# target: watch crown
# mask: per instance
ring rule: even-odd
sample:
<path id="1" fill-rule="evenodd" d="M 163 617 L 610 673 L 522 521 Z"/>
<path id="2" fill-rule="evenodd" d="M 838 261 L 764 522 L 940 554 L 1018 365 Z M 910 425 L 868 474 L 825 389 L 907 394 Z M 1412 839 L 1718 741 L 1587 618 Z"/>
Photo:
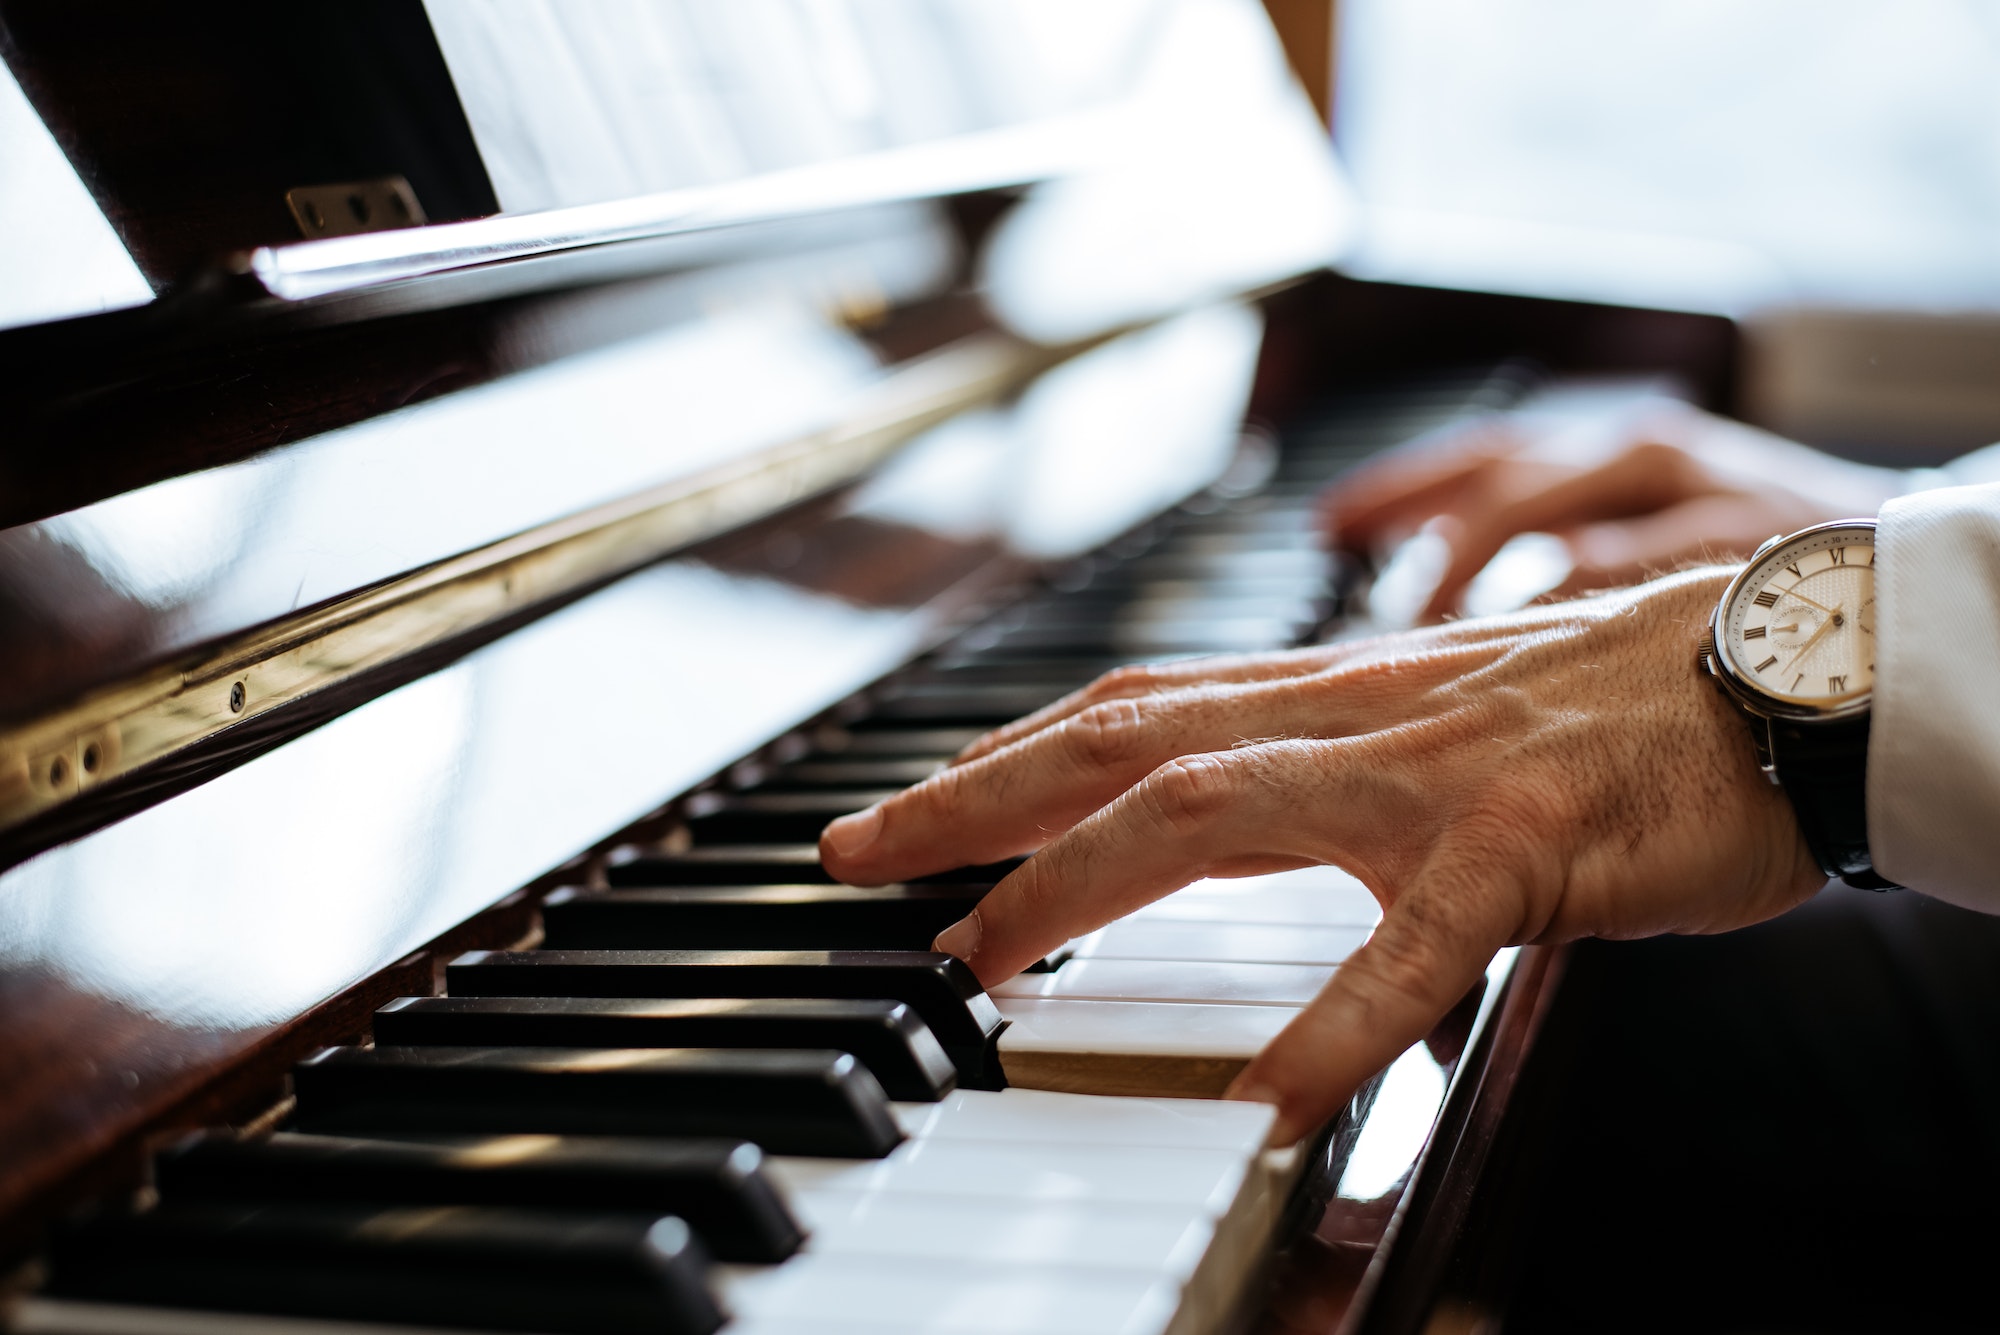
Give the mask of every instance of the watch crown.
<path id="1" fill-rule="evenodd" d="M 1714 647 L 1714 638 L 1712 629 L 1705 629 L 1701 635 L 1698 647 L 1697 660 L 1700 665 L 1706 668 L 1711 665 Z"/>

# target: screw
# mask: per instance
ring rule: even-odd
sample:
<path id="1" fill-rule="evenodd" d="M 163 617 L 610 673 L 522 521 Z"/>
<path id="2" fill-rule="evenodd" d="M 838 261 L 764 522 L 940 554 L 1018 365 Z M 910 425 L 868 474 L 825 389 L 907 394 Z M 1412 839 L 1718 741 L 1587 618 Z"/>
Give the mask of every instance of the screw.
<path id="1" fill-rule="evenodd" d="M 229 706 L 232 713 L 240 713 L 244 709 L 247 699 L 245 682 L 239 681 L 232 685 L 229 698 Z"/>
<path id="2" fill-rule="evenodd" d="M 92 743 L 86 746 L 82 756 L 83 767 L 86 772 L 95 773 L 99 767 L 101 760 L 100 748 L 97 744 Z"/>
<path id="3" fill-rule="evenodd" d="M 49 781 L 52 787 L 61 787 L 67 778 L 67 763 L 63 757 L 58 756 L 52 759 L 49 766 Z"/>

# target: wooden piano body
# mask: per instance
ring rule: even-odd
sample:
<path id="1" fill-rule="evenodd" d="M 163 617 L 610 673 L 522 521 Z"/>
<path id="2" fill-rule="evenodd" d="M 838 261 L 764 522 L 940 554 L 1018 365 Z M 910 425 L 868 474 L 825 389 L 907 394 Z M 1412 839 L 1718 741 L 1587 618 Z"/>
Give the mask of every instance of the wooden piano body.
<path id="1" fill-rule="evenodd" d="M 143 1202 L 149 1153 L 195 1127 L 266 1131 L 286 1118 L 292 1067 L 319 1048 L 366 1041 L 376 1007 L 439 990 L 446 961 L 539 941 L 542 898 L 641 851 L 678 851 L 694 818 L 922 690 L 927 664 L 1020 630 L 1008 607 L 1046 608 L 1187 535 L 1255 532 L 1254 514 L 1303 515 L 1318 471 L 1513 393 L 1529 372 L 1670 374 L 1714 403 L 1731 394 L 1733 329 L 1710 318 L 1357 282 L 1335 272 L 1356 213 L 1254 4 L 1168 4 L 1084 68 L 1050 71 L 1063 44 L 973 6 L 674 7 L 739 156 L 677 181 L 669 157 L 580 184 L 502 164 L 491 99 L 512 66 L 465 64 L 467 7 L 414 4 L 350 5 L 337 18 L 236 3 L 209 11 L 0 3 L 0 56 L 153 295 L 135 306 L 0 329 L 6 392 L 0 508 L 0 1241 L 18 1293 L 37 1283 L 49 1228 L 70 1213 Z M 1497 965 L 1486 988 L 1301 1153 L 1276 1245 L 1241 1259 L 1216 1323 L 1295 1331 L 1420 1329 L 1561 961 L 1534 950 Z M 1136 622 L 1073 657 L 1278 644 L 1314 625 L 1152 636 Z M 645 62 L 545 7 L 605 107 L 656 89 L 616 83 Z M 314 214 L 359 194 L 364 207 L 414 197 L 428 225 L 300 241 Z M 786 80 L 817 60 L 847 71 L 813 91 Z M 1337 599 L 1343 582 L 1316 565 L 1311 586 Z"/>

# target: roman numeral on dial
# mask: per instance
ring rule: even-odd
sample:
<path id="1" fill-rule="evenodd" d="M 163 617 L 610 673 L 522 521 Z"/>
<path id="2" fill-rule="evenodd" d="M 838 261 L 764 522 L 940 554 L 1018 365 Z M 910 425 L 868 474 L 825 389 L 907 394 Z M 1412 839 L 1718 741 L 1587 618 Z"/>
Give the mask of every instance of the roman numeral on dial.
<path id="1" fill-rule="evenodd" d="M 1762 626 L 1747 627 L 1743 632 L 1743 638 L 1746 640 L 1766 638 L 1768 627 Z"/>
<path id="2" fill-rule="evenodd" d="M 1759 606 L 1767 608 L 1774 607 L 1780 596 L 1776 591 L 1766 589 L 1755 595 L 1754 602 Z"/>
<path id="3" fill-rule="evenodd" d="M 1778 661 L 1778 657 L 1774 654 L 1762 662 L 1757 664 L 1753 670 L 1760 673 L 1767 669 Z"/>
<path id="4" fill-rule="evenodd" d="M 1847 677 L 1843 675 L 1831 675 L 1827 678 L 1829 691 L 1837 693 L 1845 690 L 1847 685 Z"/>

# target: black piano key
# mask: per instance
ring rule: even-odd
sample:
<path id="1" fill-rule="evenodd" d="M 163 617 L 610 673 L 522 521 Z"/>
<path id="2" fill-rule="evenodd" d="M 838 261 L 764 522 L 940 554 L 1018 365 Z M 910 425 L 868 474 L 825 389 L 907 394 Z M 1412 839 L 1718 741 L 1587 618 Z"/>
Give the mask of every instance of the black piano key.
<path id="1" fill-rule="evenodd" d="M 1128 664 L 1130 660 L 1115 657 L 1095 660 L 1066 656 L 1050 658 L 1015 655 L 1000 656 L 974 655 L 943 657 L 914 665 L 903 679 L 941 683 L 994 684 L 1022 681 L 1038 683 L 1064 694 L 1087 685 L 1101 675 Z M 978 729 L 968 727 L 958 730 L 968 734 L 966 744 L 981 735 Z M 914 725 L 902 725 L 912 732 L 927 731 Z"/>
<path id="2" fill-rule="evenodd" d="M 851 724 L 821 728 L 813 734 L 816 749 L 811 759 L 830 759 L 854 757 L 926 757 L 955 755 L 982 735 L 983 729 L 967 727 L 930 727 L 873 724 L 862 721 Z"/>
<path id="3" fill-rule="evenodd" d="M 977 1089 L 1004 1088 L 995 1045 L 1005 1022 L 968 967 L 953 956 L 928 952 L 828 951 L 546 950 L 468 952 L 446 966 L 446 990 L 452 996 L 542 996 L 670 998 L 770 997 L 892 1000 L 911 1006 L 953 1059 L 961 1086 Z"/>
<path id="4" fill-rule="evenodd" d="M 888 789 L 894 791 L 923 781 L 937 771 L 949 757 L 949 753 L 932 755 L 842 758 L 838 759 L 810 758 L 782 766 L 763 779 L 752 792 L 759 793 L 785 793 L 823 789 Z"/>
<path id="5" fill-rule="evenodd" d="M 873 717 L 903 721 L 946 722 L 998 726 L 1039 709 L 1061 697 L 1066 691 L 1035 683 L 1023 685 L 1000 683 L 934 686 L 918 685 L 891 692 L 871 703 Z M 1083 633 L 1094 639 L 1102 639 L 1101 632 L 1095 628 Z M 1016 637 L 1027 632 L 1011 633 L 1008 643 L 1017 643 Z M 1072 638 L 1066 630 L 1060 637 Z"/>
<path id="6" fill-rule="evenodd" d="M 544 947 L 606 949 L 928 950 L 939 933 L 965 916 L 988 891 L 984 884 L 899 884 L 867 886 L 805 885 L 640 887 L 603 891 L 566 887 L 553 892 L 543 903 Z M 1074 954 L 1067 945 L 1029 967 L 1029 972 L 1050 972 Z"/>
<path id="7" fill-rule="evenodd" d="M 903 1139 L 879 1084 L 856 1059 L 841 1052 L 684 1049 L 350 1047 L 323 1050 L 294 1067 L 297 1127 L 305 1131 L 356 1134 L 412 1132 L 432 1133 L 716 1137 L 751 1140 L 772 1153 L 858 1158 L 882 1158 Z"/>
<path id="8" fill-rule="evenodd" d="M 1150 622 L 1220 620 L 1260 617 L 1311 624 L 1314 610 L 1312 598 L 1293 590 L 1253 596 L 1217 597 L 1180 590 L 1168 581 L 1155 590 L 1143 585 L 1083 594 L 1037 609 L 1022 625 L 1036 627 L 1068 627 L 1110 623 L 1130 625 Z"/>
<path id="9" fill-rule="evenodd" d="M 686 1223 L 669 1216 L 572 1214 L 463 1207 L 385 1209 L 330 1204 L 194 1202 L 130 1216 L 105 1216 L 62 1233 L 53 1249 L 49 1290 L 59 1297 L 186 1308 L 566 1335 L 710 1335 L 725 1319 L 706 1288 L 706 1260 Z"/>
<path id="10" fill-rule="evenodd" d="M 629 888 L 609 891 L 558 889 L 543 902 L 544 944 L 548 948 L 927 950 L 938 933 L 967 915 L 985 893 L 983 885 L 894 885 L 865 887 L 803 884 L 787 885 Z"/>
<path id="11" fill-rule="evenodd" d="M 607 879 L 613 887 L 699 885 L 838 884 L 821 864 L 816 843 L 759 845 L 742 844 L 692 848 L 678 853 L 623 853 L 606 866 Z M 991 888 L 1025 859 L 1011 858 L 998 862 L 957 868 L 914 879 L 910 884 L 976 885 Z"/>
<path id="12" fill-rule="evenodd" d="M 676 1216 L 686 1221 L 714 1257 L 731 1262 L 775 1264 L 795 1253 L 805 1234 L 764 1169 L 762 1151 L 744 1140 L 620 1139 L 534 1135 L 391 1140 L 282 1133 L 248 1141 L 217 1133 L 192 1137 L 155 1155 L 155 1181 L 162 1198 L 171 1205 L 195 1200 L 368 1202 L 380 1205 L 474 1205 Z"/>
<path id="13" fill-rule="evenodd" d="M 1294 632 L 1279 623 L 1250 620 L 1239 622 L 1165 622 L 1152 624 L 1030 627 L 1008 633 L 997 647 L 1007 650 L 1092 656 L 1106 654 L 1209 654 L 1259 651 L 1290 644 Z M 938 717 L 971 722 L 985 716 L 947 710 L 944 700 L 927 703 L 886 701 L 876 709 L 889 717 L 930 720 Z M 1011 706 L 1021 702 L 997 695 L 994 704 Z M 1011 718 L 1041 706 L 1036 704 L 1014 709 Z"/>
<path id="14" fill-rule="evenodd" d="M 739 793 L 702 795 L 707 799 L 699 814 L 688 817 L 688 828 L 696 844 L 766 844 L 816 841 L 828 822 L 895 796 L 900 787 L 821 789 L 798 792 L 751 791 Z"/>
<path id="15" fill-rule="evenodd" d="M 875 1077 L 891 1099 L 934 1102 L 956 1086 L 955 1068 L 932 1032 L 908 1006 L 888 1000 L 716 999 L 426 997 L 397 999 L 375 1012 L 375 1041 L 386 1046 L 536 1046 L 540 1047 L 802 1049 L 842 1051 L 854 1055 Z"/>
<path id="16" fill-rule="evenodd" d="M 1177 547 L 1161 547 L 1121 565 L 1121 572 L 1132 578 L 1217 579 L 1252 578 L 1271 580 L 1323 578 L 1333 559 L 1325 548 L 1295 545 L 1281 549 L 1182 550 Z"/>

